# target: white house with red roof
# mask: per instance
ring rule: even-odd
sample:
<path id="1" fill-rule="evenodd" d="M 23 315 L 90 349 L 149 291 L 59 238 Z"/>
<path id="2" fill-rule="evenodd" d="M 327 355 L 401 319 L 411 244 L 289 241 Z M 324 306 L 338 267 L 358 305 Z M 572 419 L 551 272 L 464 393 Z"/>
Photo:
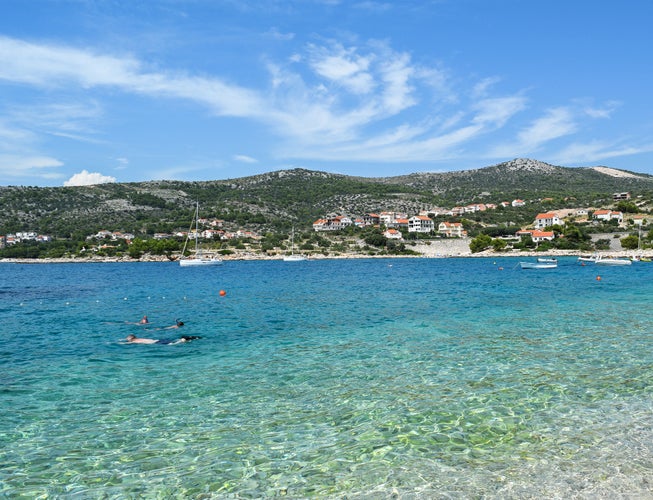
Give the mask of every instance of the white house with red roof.
<path id="1" fill-rule="evenodd" d="M 458 222 L 441 222 L 438 227 L 438 233 L 444 235 L 448 237 L 462 237 L 467 235 L 467 233 L 464 229 L 462 223 Z"/>
<path id="2" fill-rule="evenodd" d="M 386 230 L 383 234 L 387 239 L 398 240 L 399 240 L 403 239 L 402 234 L 401 232 L 396 229 L 392 228 Z"/>
<path id="3" fill-rule="evenodd" d="M 555 238 L 554 231 L 542 231 L 537 229 L 529 230 L 521 230 L 516 233 L 517 236 L 530 235 L 533 241 L 537 243 L 544 241 L 551 241 Z"/>
<path id="4" fill-rule="evenodd" d="M 545 213 L 541 213 L 537 214 L 534 224 L 536 228 L 540 229 L 554 225 L 560 224 L 560 219 L 555 212 L 549 212 Z"/>
<path id="5" fill-rule="evenodd" d="M 619 211 L 614 211 L 606 209 L 595 210 L 592 216 L 593 219 L 607 221 L 613 220 L 617 220 L 620 225 L 623 221 L 623 213 Z"/>
<path id="6" fill-rule="evenodd" d="M 408 232 L 414 232 L 427 233 L 434 230 L 434 221 L 430 218 L 426 216 L 419 215 L 415 215 L 408 219 Z"/>

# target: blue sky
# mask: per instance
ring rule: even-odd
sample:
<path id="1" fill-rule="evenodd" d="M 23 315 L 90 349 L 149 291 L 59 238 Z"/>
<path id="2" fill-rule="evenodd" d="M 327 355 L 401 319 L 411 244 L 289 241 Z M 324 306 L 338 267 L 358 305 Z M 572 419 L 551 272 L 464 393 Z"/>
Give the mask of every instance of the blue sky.
<path id="1" fill-rule="evenodd" d="M 228 179 L 295 167 L 371 177 L 480 168 L 524 156 L 563 166 L 605 166 L 653 174 L 653 67 L 651 63 L 653 4 L 650 0 L 607 1 L 585 0 L 407 0 L 403 1 L 275 0 L 0 0 L 0 185 L 58 186 L 112 181 L 125 182 L 165 179 L 192 180 Z"/>

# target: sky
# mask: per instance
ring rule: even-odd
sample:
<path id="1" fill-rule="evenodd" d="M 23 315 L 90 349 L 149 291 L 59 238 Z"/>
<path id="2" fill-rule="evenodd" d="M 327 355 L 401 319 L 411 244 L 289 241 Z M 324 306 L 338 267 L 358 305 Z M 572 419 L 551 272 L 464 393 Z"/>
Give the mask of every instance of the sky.
<path id="1" fill-rule="evenodd" d="M 158 180 L 222 180 L 296 168 L 367 177 L 384 177 L 419 172 L 446 172 L 481 168 L 517 158 L 530 158 L 566 167 L 601 166 L 653 174 L 653 29 L 653 3 L 649 0 L 429 0 L 0 0 L 0 185 L 55 186 Z"/>

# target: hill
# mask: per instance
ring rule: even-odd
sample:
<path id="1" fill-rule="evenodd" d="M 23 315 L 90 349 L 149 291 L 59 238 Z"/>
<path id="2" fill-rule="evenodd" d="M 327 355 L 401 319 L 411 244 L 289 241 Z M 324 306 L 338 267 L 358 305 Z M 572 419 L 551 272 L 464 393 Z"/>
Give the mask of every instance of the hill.
<path id="1" fill-rule="evenodd" d="M 263 230 L 267 228 L 287 228 L 293 223 L 306 227 L 315 219 L 331 213 L 358 215 L 370 212 L 390 210 L 414 213 L 427 207 L 464 205 L 474 202 L 497 203 L 518 198 L 530 200 L 575 198 L 578 204 L 593 205 L 610 203 L 613 193 L 626 191 L 646 196 L 653 194 L 653 176 L 603 167 L 581 168 L 555 166 L 534 160 L 517 159 L 481 169 L 443 173 L 418 173 L 396 177 L 364 178 L 300 169 L 278 171 L 235 179 L 196 182 L 166 181 L 103 184 L 92 186 L 45 188 L 12 186 L 0 187 L 0 234 L 28 230 L 65 237 L 75 234 L 90 234 L 106 229 L 143 233 L 166 232 L 187 227 L 196 199 L 200 203 L 203 216 L 219 218 L 235 225 Z"/>

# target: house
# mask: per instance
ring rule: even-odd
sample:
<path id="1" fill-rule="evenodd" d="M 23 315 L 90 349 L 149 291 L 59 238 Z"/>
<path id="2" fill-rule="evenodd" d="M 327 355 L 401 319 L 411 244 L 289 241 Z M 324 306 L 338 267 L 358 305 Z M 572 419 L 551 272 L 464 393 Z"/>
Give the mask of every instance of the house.
<path id="1" fill-rule="evenodd" d="M 395 223 L 396 223 L 397 219 L 405 219 L 408 217 L 407 214 L 395 212 L 382 212 L 379 215 L 379 220 L 381 224 L 383 224 L 387 227 L 394 227 Z"/>
<path id="2" fill-rule="evenodd" d="M 344 216 L 338 216 L 325 219 L 319 219 L 313 223 L 313 228 L 316 232 L 321 231 L 335 231 L 340 230 L 352 225 L 353 223 L 352 219 L 348 217 Z"/>
<path id="3" fill-rule="evenodd" d="M 409 219 L 407 218 L 397 218 L 395 222 L 395 227 L 399 229 L 408 229 L 409 225 Z"/>
<path id="4" fill-rule="evenodd" d="M 202 231 L 200 236 L 205 239 L 220 239 L 224 232 L 223 230 L 207 229 L 206 229 Z"/>
<path id="5" fill-rule="evenodd" d="M 617 220 L 620 225 L 623 221 L 623 213 L 619 211 L 614 211 L 605 209 L 595 210 L 592 217 L 596 220 L 601 220 L 607 222 L 613 220 Z"/>
<path id="6" fill-rule="evenodd" d="M 538 213 L 535 219 L 534 226 L 539 229 L 554 225 L 560 224 L 560 220 L 557 214 L 553 212 L 549 212 L 545 213 Z"/>
<path id="7" fill-rule="evenodd" d="M 651 219 L 651 217 L 644 214 L 635 214 L 631 216 L 633 223 L 633 224 L 640 227 L 644 225 L 647 221 Z"/>
<path id="8" fill-rule="evenodd" d="M 516 199 L 512 201 L 511 206 L 514 207 L 521 207 L 525 206 L 525 201 L 520 199 Z"/>
<path id="9" fill-rule="evenodd" d="M 631 194 L 628 192 L 624 192 L 622 193 L 614 193 L 613 196 L 613 200 L 615 201 L 628 200 L 631 198 Z"/>
<path id="10" fill-rule="evenodd" d="M 398 240 L 399 240 L 403 239 L 402 234 L 400 231 L 390 228 L 392 229 L 387 229 L 383 234 L 387 239 Z"/>
<path id="11" fill-rule="evenodd" d="M 328 219 L 318 219 L 312 224 L 314 231 L 318 232 L 321 231 L 328 231 L 329 229 Z"/>
<path id="12" fill-rule="evenodd" d="M 378 214 L 372 213 L 368 213 L 370 214 L 365 214 L 363 217 L 363 221 L 364 225 L 368 226 L 372 226 L 379 225 L 380 223 L 380 218 Z"/>
<path id="13" fill-rule="evenodd" d="M 426 216 L 422 216 L 416 215 L 408 219 L 408 231 L 411 232 L 428 233 L 434 230 L 434 221 Z"/>
<path id="14" fill-rule="evenodd" d="M 112 232 L 107 230 L 102 230 L 95 234 L 97 235 L 93 236 L 98 239 L 111 238 L 112 236 Z"/>
<path id="15" fill-rule="evenodd" d="M 521 230 L 516 233 L 517 237 L 518 236 L 530 235 L 533 241 L 537 243 L 544 241 L 549 241 L 554 240 L 555 236 L 553 231 L 543 231 L 536 229 L 532 230 Z"/>
<path id="16" fill-rule="evenodd" d="M 456 222 L 441 222 L 438 227 L 438 233 L 444 235 L 448 237 L 462 237 L 467 235 L 467 233 L 464 229 L 462 223 Z"/>

